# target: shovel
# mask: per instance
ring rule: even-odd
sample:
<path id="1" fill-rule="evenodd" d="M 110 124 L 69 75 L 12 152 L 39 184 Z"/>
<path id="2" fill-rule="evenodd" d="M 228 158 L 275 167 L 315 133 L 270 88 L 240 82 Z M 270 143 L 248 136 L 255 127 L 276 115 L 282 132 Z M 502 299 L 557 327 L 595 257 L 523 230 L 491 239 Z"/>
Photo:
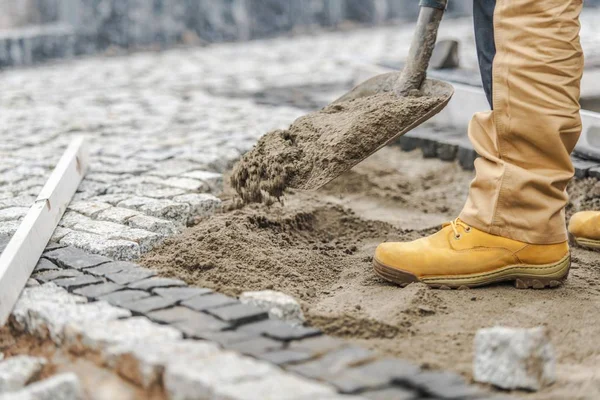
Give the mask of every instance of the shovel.
<path id="1" fill-rule="evenodd" d="M 400 72 L 381 74 L 362 83 L 320 111 L 300 118 L 291 125 L 290 131 L 302 124 L 312 127 L 317 136 L 308 147 L 296 138 L 275 131 L 265 135 L 253 150 L 243 158 L 234 169 L 231 179 L 232 184 L 245 201 L 264 201 L 264 192 L 278 199 L 286 188 L 305 190 L 317 190 L 400 136 L 426 121 L 439 112 L 447 105 L 454 92 L 450 84 L 432 79 L 426 79 L 426 71 L 436 42 L 437 32 L 448 0 L 421 0 L 418 21 L 404 69 Z M 364 122 L 361 127 L 355 115 L 346 117 L 336 112 L 354 104 L 372 104 L 371 108 L 358 116 L 371 116 L 375 114 L 373 99 L 382 95 L 391 102 L 382 104 L 407 105 L 407 109 L 420 111 L 406 113 L 392 112 L 390 106 L 379 108 L 393 124 L 389 124 L 387 129 L 379 129 L 384 126 L 382 120 L 374 120 L 369 127 L 378 131 L 377 135 L 364 136 Z M 320 126 L 316 126 L 314 116 L 321 118 Z M 294 163 L 294 167 L 282 164 L 282 160 Z M 429 103 L 425 109 L 422 103 L 425 97 Z M 325 159 L 314 152 L 326 153 Z M 348 145 L 354 149 L 352 153 L 347 152 Z M 287 145 L 297 147 L 286 150 Z M 332 135 L 332 128 L 338 131 Z M 298 165 L 304 166 L 297 170 Z"/>
<path id="2" fill-rule="evenodd" d="M 289 186 L 292 188 L 306 190 L 317 190 L 394 140 L 423 123 L 441 111 L 449 102 L 454 92 L 452 85 L 442 81 L 426 78 L 426 72 L 436 41 L 438 29 L 446 7 L 447 0 L 421 0 L 418 20 L 406 63 L 402 71 L 377 75 L 360 84 L 347 93 L 336 100 L 331 104 L 336 104 L 374 95 L 380 93 L 393 91 L 398 97 L 410 98 L 410 94 L 420 90 L 421 95 L 437 98 L 439 102 L 426 114 L 414 119 L 409 118 L 403 121 L 403 127 L 392 136 L 385 139 L 360 159 L 349 160 L 338 168 L 332 168 L 325 171 L 317 171 L 308 179 Z"/>

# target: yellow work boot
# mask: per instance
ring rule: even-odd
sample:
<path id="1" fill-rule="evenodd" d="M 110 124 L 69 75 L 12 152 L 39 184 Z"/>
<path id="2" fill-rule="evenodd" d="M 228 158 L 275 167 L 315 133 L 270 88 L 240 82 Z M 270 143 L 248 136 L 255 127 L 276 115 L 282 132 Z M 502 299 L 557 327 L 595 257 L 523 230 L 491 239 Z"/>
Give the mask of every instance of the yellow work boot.
<path id="1" fill-rule="evenodd" d="M 398 243 L 394 242 L 380 244 L 376 250 L 373 262 L 376 273 L 386 279 L 403 286 L 413 282 L 423 282 L 432 287 L 445 289 L 454 288 L 460 289 L 480 286 L 503 281 L 514 281 L 517 288 L 532 288 L 539 289 L 559 286 L 567 278 L 570 266 L 570 254 L 567 242 L 547 245 L 535 245 L 489 234 L 469 226 L 461 220 L 457 219 L 444 225 L 440 231 L 430 236 L 411 242 Z"/>
<path id="2" fill-rule="evenodd" d="M 573 241 L 580 246 L 595 249 L 600 249 L 600 211 L 585 211 L 583 212 L 578 212 L 571 217 L 568 228 L 569 233 Z"/>

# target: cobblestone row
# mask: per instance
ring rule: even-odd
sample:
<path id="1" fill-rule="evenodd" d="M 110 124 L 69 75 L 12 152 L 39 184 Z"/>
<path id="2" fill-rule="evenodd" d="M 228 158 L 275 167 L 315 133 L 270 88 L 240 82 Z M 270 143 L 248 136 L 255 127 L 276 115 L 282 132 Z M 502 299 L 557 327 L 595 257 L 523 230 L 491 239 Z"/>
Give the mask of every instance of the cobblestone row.
<path id="1" fill-rule="evenodd" d="M 469 385 L 460 376 L 445 372 L 429 372 L 402 360 L 386 357 L 322 334 L 319 330 L 270 319 L 267 312 L 234 298 L 214 293 L 208 289 L 189 287 L 177 280 L 153 277 L 154 272 L 131 263 L 115 261 L 74 248 L 53 244 L 46 250 L 14 310 L 10 320 L 14 329 L 29 333 L 39 338 L 49 338 L 62 348 L 82 355 L 91 351 L 102 366 L 143 388 L 151 389 L 162 383 L 169 399 L 201 399 L 208 398 L 238 400 L 265 399 L 316 400 L 413 399 L 424 397 L 432 399 L 489 399 L 491 395 Z"/>

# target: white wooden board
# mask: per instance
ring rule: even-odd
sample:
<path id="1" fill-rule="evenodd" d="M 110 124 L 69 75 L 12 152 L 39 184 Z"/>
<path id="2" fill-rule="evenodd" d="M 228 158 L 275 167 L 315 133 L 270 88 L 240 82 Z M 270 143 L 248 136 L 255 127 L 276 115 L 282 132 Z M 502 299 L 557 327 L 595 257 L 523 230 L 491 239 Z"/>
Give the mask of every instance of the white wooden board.
<path id="1" fill-rule="evenodd" d="M 0 326 L 5 324 L 20 294 L 43 252 L 53 233 L 85 174 L 88 166 L 88 155 L 83 137 L 78 137 L 71 142 L 46 183 L 35 202 L 21 223 L 18 229 L 0 256 Z"/>

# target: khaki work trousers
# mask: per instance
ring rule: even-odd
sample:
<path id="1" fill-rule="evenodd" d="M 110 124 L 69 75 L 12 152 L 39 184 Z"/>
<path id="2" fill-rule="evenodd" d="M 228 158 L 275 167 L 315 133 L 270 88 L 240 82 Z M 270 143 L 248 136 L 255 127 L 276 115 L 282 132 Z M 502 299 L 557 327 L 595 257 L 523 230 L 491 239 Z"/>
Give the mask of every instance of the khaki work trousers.
<path id="1" fill-rule="evenodd" d="M 484 86 L 493 111 L 475 114 L 469 126 L 469 137 L 480 157 L 475 162 L 476 176 L 471 185 L 468 199 L 460 217 L 465 222 L 488 233 L 534 244 L 549 244 L 567 241 L 567 235 L 564 210 L 568 197 L 565 189 L 574 172 L 570 156 L 581 132 L 581 122 L 579 112 L 580 81 L 583 71 L 583 55 L 579 38 L 582 0 L 474 0 L 476 41 Z"/>

